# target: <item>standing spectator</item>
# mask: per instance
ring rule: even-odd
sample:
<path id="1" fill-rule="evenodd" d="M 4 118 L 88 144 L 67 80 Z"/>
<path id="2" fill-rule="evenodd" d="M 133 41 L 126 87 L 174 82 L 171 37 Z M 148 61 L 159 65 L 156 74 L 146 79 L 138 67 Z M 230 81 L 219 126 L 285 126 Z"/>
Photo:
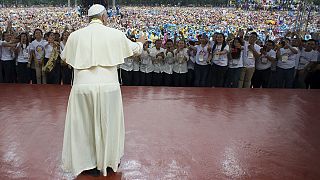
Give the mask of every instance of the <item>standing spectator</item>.
<path id="1" fill-rule="evenodd" d="M 55 41 L 55 37 L 54 33 L 50 32 L 48 34 L 48 40 L 46 45 L 45 46 L 45 56 L 42 70 L 46 77 L 46 83 L 51 84 L 60 84 L 60 51 L 60 43 L 59 41 Z"/>
<path id="2" fill-rule="evenodd" d="M 212 86 L 215 87 L 223 87 L 224 85 L 226 73 L 228 69 L 228 59 L 229 47 L 226 41 L 225 42 L 225 37 L 222 33 L 218 33 L 216 36 L 214 45 L 212 49 L 212 66 L 211 70 L 212 74 Z"/>
<path id="3" fill-rule="evenodd" d="M 166 43 L 165 56 L 163 66 L 163 81 L 165 86 L 172 86 L 173 78 L 173 72 L 174 56 L 174 44 L 172 40 L 170 38 Z"/>
<path id="4" fill-rule="evenodd" d="M 35 37 L 35 40 L 31 42 L 30 47 L 31 68 L 33 69 L 32 72 L 31 77 L 32 75 L 32 83 L 35 84 L 35 83 L 39 84 L 43 83 L 44 85 L 46 82 L 46 78 L 45 74 L 42 70 L 44 58 L 44 52 L 45 48 L 44 48 L 47 43 L 47 41 L 43 40 L 42 35 L 43 35 L 42 30 L 38 29 L 35 29 L 34 32 L 33 36 Z"/>
<path id="5" fill-rule="evenodd" d="M 188 51 L 188 50 L 186 47 L 185 41 L 181 40 L 179 41 L 178 42 L 178 46 L 176 50 L 175 48 L 174 55 L 175 59 L 173 67 L 174 77 L 174 86 L 179 87 L 186 87 L 187 85 L 187 81 L 188 65 L 187 63 L 189 58 Z"/>
<path id="6" fill-rule="evenodd" d="M 307 74 L 310 69 L 310 66 L 314 63 L 312 62 L 316 62 L 318 57 L 318 52 L 313 50 L 313 45 L 314 47 L 315 42 L 313 39 L 309 39 L 311 40 L 308 40 L 305 46 L 305 48 L 302 48 L 300 55 L 297 71 L 297 73 L 295 79 L 295 88 L 308 88 L 309 84 L 306 84 L 305 79 L 306 81 Z"/>
<path id="7" fill-rule="evenodd" d="M 16 51 L 17 61 L 17 65 L 16 69 L 17 73 L 17 82 L 20 83 L 30 83 L 30 67 L 29 56 L 30 58 L 29 51 L 29 44 L 28 37 L 27 33 L 22 33 L 19 35 L 20 41 L 17 45 Z"/>
<path id="8" fill-rule="evenodd" d="M 140 84 L 140 58 L 138 56 L 134 56 L 130 58 L 134 59 L 133 60 L 133 64 L 132 79 L 132 85 L 135 86 L 139 86 Z"/>
<path id="9" fill-rule="evenodd" d="M 194 86 L 199 87 L 203 87 L 207 86 L 208 82 L 208 76 L 210 69 L 210 60 L 212 48 L 211 47 L 209 42 L 208 44 L 208 39 L 207 35 L 203 34 L 203 35 L 199 37 L 200 45 L 197 45 L 194 47 L 191 46 L 192 49 L 196 50 L 196 55 L 195 68 L 194 66 L 195 72 L 195 77 Z"/>
<path id="10" fill-rule="evenodd" d="M 189 87 L 193 87 L 194 85 L 194 70 L 195 62 L 196 50 L 193 49 L 189 47 L 188 49 L 188 53 L 189 59 L 187 62 L 187 86 Z M 190 46 L 195 46 L 195 42 L 193 41 L 191 41 L 189 42 Z"/>
<path id="11" fill-rule="evenodd" d="M 255 62 L 260 56 L 260 51 L 261 47 L 260 46 L 256 44 L 257 38 L 258 36 L 256 32 L 252 32 L 249 37 L 248 41 L 249 42 L 245 41 L 244 50 L 244 57 L 243 55 L 244 61 L 244 67 L 240 73 L 239 88 L 250 88 L 251 86 L 251 81 L 255 68 Z"/>
<path id="12" fill-rule="evenodd" d="M 299 56 L 298 51 L 299 51 L 298 47 L 295 47 L 295 46 L 297 42 L 293 41 L 292 44 L 289 39 L 284 39 L 286 40 L 281 41 L 279 45 L 280 49 L 277 50 L 277 60 L 278 58 L 277 67 L 277 74 L 278 88 L 293 88 L 294 77 L 295 67 L 297 56 Z"/>
<path id="13" fill-rule="evenodd" d="M 145 42 L 143 46 L 143 50 L 140 56 L 141 63 L 140 66 L 140 85 L 145 86 L 151 86 L 152 84 L 152 73 L 154 69 L 154 67 L 151 59 L 149 47 L 149 42 Z"/>
<path id="14" fill-rule="evenodd" d="M 227 71 L 225 86 L 225 87 L 234 88 L 238 88 L 238 85 L 240 77 L 240 73 L 243 67 L 243 49 L 244 49 L 240 38 L 238 37 L 232 41 L 231 46 L 230 56 L 229 67 Z"/>
<path id="15" fill-rule="evenodd" d="M 5 83 L 14 83 L 15 81 L 15 68 L 14 51 L 13 47 L 7 46 L 2 46 L 1 51 L 1 61 L 2 67 L 3 79 Z M 12 37 L 10 33 L 6 31 L 7 32 L 3 32 L 2 37 L 2 38 L 4 41 L 4 43 L 11 43 Z"/>
<path id="16" fill-rule="evenodd" d="M 16 47 L 16 44 L 12 43 L 9 43 L 5 41 L 1 41 L 0 39 L 0 83 L 3 83 L 4 81 L 4 73 L 3 64 L 4 64 L 2 60 L 1 61 L 2 55 L 2 48 L 6 48 L 10 47 L 8 48 L 12 47 L 10 48 Z M 0 37 L 3 37 L 3 33 L 2 36 Z"/>
<path id="17" fill-rule="evenodd" d="M 63 84 L 71 84 L 72 79 L 72 75 L 73 71 L 72 73 L 73 70 L 71 66 L 65 63 L 65 61 L 61 61 L 61 76 Z M 62 34 L 62 41 L 60 43 L 60 52 L 62 52 L 64 48 L 68 38 L 70 34 L 70 32 L 66 31 L 65 30 Z"/>
<path id="18" fill-rule="evenodd" d="M 163 42 L 159 39 L 155 41 L 155 47 L 154 47 L 150 49 L 150 55 L 154 66 L 153 77 L 153 85 L 155 86 L 159 86 L 163 85 L 163 77 L 161 72 L 162 72 L 163 67 L 163 63 L 165 56 L 164 51 L 165 53 L 165 49 L 161 48 L 161 43 Z"/>
<path id="19" fill-rule="evenodd" d="M 307 67 L 308 72 L 305 81 L 308 88 L 310 85 L 310 88 L 315 89 L 317 86 L 320 87 L 320 85 L 315 85 L 320 81 L 316 79 L 319 77 L 319 67 L 320 57 L 319 48 L 320 46 L 318 45 L 317 44 L 316 40 L 312 39 L 310 39 L 312 48 L 315 53 L 315 55 L 317 58 L 317 62 L 311 62 L 309 66 L 310 67 Z"/>
<path id="20" fill-rule="evenodd" d="M 124 59 L 124 63 L 120 65 L 120 71 L 121 75 L 122 85 L 126 86 L 130 86 L 134 83 L 132 82 L 133 80 L 133 57 L 131 56 L 132 57 L 128 57 Z"/>
<path id="21" fill-rule="evenodd" d="M 273 49 L 275 45 L 275 44 L 272 40 L 268 40 L 261 50 L 260 49 L 261 57 L 256 60 L 255 69 L 256 67 L 254 74 L 252 78 L 252 84 L 253 88 L 258 88 L 262 87 L 263 88 L 267 88 L 269 87 L 269 83 L 271 71 L 271 67 L 272 63 L 274 63 L 276 59 L 276 53 Z"/>

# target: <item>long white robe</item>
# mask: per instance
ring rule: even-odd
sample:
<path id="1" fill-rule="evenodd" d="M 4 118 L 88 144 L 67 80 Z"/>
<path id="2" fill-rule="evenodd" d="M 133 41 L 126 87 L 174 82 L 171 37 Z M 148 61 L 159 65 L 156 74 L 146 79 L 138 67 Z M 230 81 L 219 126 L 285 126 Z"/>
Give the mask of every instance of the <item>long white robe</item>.
<path id="1" fill-rule="evenodd" d="M 110 167 L 115 171 L 117 171 L 120 160 L 124 153 L 124 140 L 125 136 L 124 121 L 122 101 L 116 66 L 124 62 L 123 58 L 142 53 L 142 43 L 134 43 L 127 39 L 123 33 L 115 29 L 104 26 L 101 21 L 93 20 L 90 25 L 71 34 L 61 55 L 66 62 L 74 68 L 74 81 L 69 98 L 66 118 L 62 154 L 62 163 L 63 169 L 76 175 L 80 174 L 82 171 L 95 168 L 103 172 L 104 177 L 107 175 L 106 167 Z"/>

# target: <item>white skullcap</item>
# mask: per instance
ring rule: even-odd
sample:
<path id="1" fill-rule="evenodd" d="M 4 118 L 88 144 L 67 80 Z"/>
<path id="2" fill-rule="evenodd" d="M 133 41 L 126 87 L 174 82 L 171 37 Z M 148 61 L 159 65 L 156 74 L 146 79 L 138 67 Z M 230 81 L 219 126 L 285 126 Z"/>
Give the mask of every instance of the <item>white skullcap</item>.
<path id="1" fill-rule="evenodd" d="M 105 7 L 99 4 L 95 4 L 91 6 L 88 11 L 88 15 L 89 17 L 92 16 L 102 13 L 105 9 L 106 11 Z"/>

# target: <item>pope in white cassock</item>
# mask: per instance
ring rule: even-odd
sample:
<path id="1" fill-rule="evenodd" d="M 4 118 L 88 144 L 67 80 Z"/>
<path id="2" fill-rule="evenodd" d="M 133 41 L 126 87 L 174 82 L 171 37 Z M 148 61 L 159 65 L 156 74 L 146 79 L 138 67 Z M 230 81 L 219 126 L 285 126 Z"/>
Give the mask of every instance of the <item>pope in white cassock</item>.
<path id="1" fill-rule="evenodd" d="M 70 93 L 67 110 L 63 143 L 62 156 L 63 169 L 76 175 L 80 174 L 82 171 L 96 168 L 102 172 L 105 177 L 107 174 L 106 168 L 110 167 L 116 172 L 121 158 L 124 153 L 124 136 L 125 134 L 123 108 L 120 87 L 118 80 L 117 69 L 117 65 L 124 63 L 124 58 L 134 55 L 139 55 L 142 51 L 145 38 L 141 37 L 137 43 L 131 42 L 121 31 L 105 26 L 107 21 L 106 9 L 101 5 L 95 4 L 89 8 L 88 13 L 90 24 L 86 27 L 71 33 L 66 44 L 61 56 L 66 62 L 74 68 L 74 82 Z"/>

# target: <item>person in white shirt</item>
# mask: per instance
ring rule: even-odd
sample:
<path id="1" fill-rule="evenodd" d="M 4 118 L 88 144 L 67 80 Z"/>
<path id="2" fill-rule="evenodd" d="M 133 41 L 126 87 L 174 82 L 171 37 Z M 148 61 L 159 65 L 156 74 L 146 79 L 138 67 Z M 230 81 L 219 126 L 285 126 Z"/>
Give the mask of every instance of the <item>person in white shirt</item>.
<path id="1" fill-rule="evenodd" d="M 188 53 L 188 49 L 186 48 L 186 44 L 184 40 L 180 40 L 177 44 L 177 49 L 174 50 L 174 63 L 173 68 L 174 76 L 173 85 L 177 87 L 186 87 L 187 85 L 187 75 L 188 69 L 187 64 L 189 57 Z"/>
<path id="2" fill-rule="evenodd" d="M 187 86 L 189 87 L 193 87 L 194 85 L 194 75 L 195 77 L 194 68 L 195 64 L 196 50 L 193 49 L 189 47 L 188 49 L 188 53 L 189 59 L 187 62 L 187 70 L 188 68 L 187 77 Z M 195 46 L 195 42 L 193 41 L 189 41 L 189 45 L 191 46 Z"/>
<path id="3" fill-rule="evenodd" d="M 8 83 L 14 83 L 15 81 L 15 59 L 14 61 L 15 56 L 14 51 L 14 47 L 10 46 L 2 46 L 1 51 L 1 58 L 0 56 L 2 66 L 3 80 L 3 82 Z M 2 34 L 4 42 L 1 44 L 10 44 L 12 40 L 12 36 L 9 32 L 5 32 Z"/>
<path id="4" fill-rule="evenodd" d="M 140 57 L 138 56 L 132 56 L 128 58 L 126 58 L 125 64 L 123 64 L 122 68 L 122 70 L 126 71 L 124 74 L 123 85 L 134 86 L 139 86 L 140 84 Z M 135 36 L 132 35 L 130 38 L 132 42 L 136 42 L 136 40 Z"/>
<path id="5" fill-rule="evenodd" d="M 121 81 L 121 84 L 125 86 L 132 86 L 133 82 L 133 63 L 134 59 L 133 58 L 135 57 L 128 57 L 124 59 L 124 63 L 120 64 Z"/>
<path id="6" fill-rule="evenodd" d="M 251 81 L 253 74 L 255 70 L 255 62 L 260 56 L 260 51 L 261 47 L 256 44 L 256 43 L 258 36 L 256 32 L 252 32 L 249 37 L 248 42 L 246 40 L 244 43 L 244 52 L 243 57 L 244 61 L 244 67 L 240 73 L 239 88 L 250 88 L 251 86 Z"/>
<path id="7" fill-rule="evenodd" d="M 194 69 L 195 73 L 194 86 L 197 87 L 204 87 L 208 86 L 208 77 L 211 65 L 210 64 L 210 57 L 212 50 L 211 44 L 209 43 L 207 34 L 206 36 L 204 33 L 202 36 L 199 36 L 199 40 L 200 44 L 193 47 L 194 46 L 190 46 L 192 49 L 196 51 L 195 65 Z"/>
<path id="8" fill-rule="evenodd" d="M 225 85 L 225 87 L 234 88 L 238 88 L 238 84 L 239 82 L 241 69 L 243 68 L 243 51 L 244 47 L 243 47 L 241 39 L 238 37 L 237 37 L 232 41 L 231 45 L 231 49 L 229 53 L 230 58 L 229 63 L 229 67 L 227 71 Z"/>
<path id="9" fill-rule="evenodd" d="M 312 89 L 320 89 L 320 47 L 316 42 L 314 39 L 311 39 L 309 43 L 310 43 L 311 47 L 312 46 L 314 47 L 312 48 L 315 52 L 315 56 L 317 56 L 317 61 L 315 62 L 311 62 L 309 66 L 310 67 L 307 67 L 308 72 L 305 80 L 307 84 L 306 83 L 307 87 L 309 84 L 311 90 Z"/>
<path id="10" fill-rule="evenodd" d="M 294 84 L 295 88 L 309 88 L 309 83 L 307 77 L 308 72 L 311 71 L 312 66 L 317 62 L 318 55 L 318 51 L 313 50 L 313 47 L 315 43 L 315 40 L 311 39 L 309 40 L 308 40 L 305 46 L 305 48 L 302 48 L 300 55 L 297 71 Z"/>
<path id="11" fill-rule="evenodd" d="M 48 32 L 48 39 L 47 43 L 44 48 L 45 48 L 45 53 L 42 70 L 46 77 L 46 82 L 42 82 L 44 83 L 51 84 L 60 84 L 60 55 L 60 43 L 59 41 L 55 41 L 55 34 L 52 32 Z M 52 67 L 53 68 L 45 68 L 51 65 L 48 64 L 52 64 Z"/>
<path id="12" fill-rule="evenodd" d="M 39 84 L 46 83 L 46 78 L 45 74 L 42 70 L 45 52 L 45 46 L 47 43 L 47 41 L 42 38 L 43 35 L 42 30 L 38 29 L 35 29 L 34 32 L 33 36 L 35 37 L 35 40 L 30 43 L 30 55 L 31 61 L 32 77 L 32 83 L 35 84 L 35 83 Z"/>
<path id="13" fill-rule="evenodd" d="M 173 68 L 175 56 L 174 51 L 174 44 L 172 40 L 170 39 L 169 38 L 166 42 L 165 47 L 166 45 L 165 53 L 165 57 L 163 65 L 163 70 L 162 68 L 163 74 L 163 82 L 164 86 L 172 86 L 173 78 Z"/>
<path id="14" fill-rule="evenodd" d="M 228 69 L 228 60 L 229 46 L 225 40 L 225 38 L 224 34 L 220 33 L 217 33 L 215 40 L 215 42 L 212 49 L 212 65 L 211 72 L 212 76 L 210 77 L 213 79 L 209 80 L 211 79 L 208 80 L 211 81 L 211 86 L 216 87 L 223 87 L 224 85 L 226 73 Z"/>
<path id="15" fill-rule="evenodd" d="M 17 75 L 17 82 L 20 83 L 30 83 L 30 71 L 29 66 L 30 68 L 29 56 L 30 58 L 29 51 L 29 44 L 28 37 L 27 33 L 22 33 L 19 35 L 20 41 L 17 45 L 15 50 L 16 56 L 17 65 L 16 69 Z"/>
<path id="16" fill-rule="evenodd" d="M 117 172 L 121 157 L 124 155 L 124 138 L 125 134 L 124 119 L 121 91 L 118 79 L 117 70 L 117 65 L 123 63 L 124 58 L 141 54 L 146 37 L 142 36 L 137 40 L 137 43 L 131 41 L 119 30 L 107 27 L 107 12 L 104 6 L 97 4 L 91 6 L 88 12 L 89 20 L 90 24 L 86 27 L 78 30 L 70 34 L 61 56 L 63 60 L 74 68 L 74 79 L 68 102 L 63 143 L 62 156 L 62 166 L 64 171 L 71 172 L 76 176 L 82 172 L 89 169 L 100 170 L 104 176 L 107 176 L 107 168 L 109 167 L 115 172 Z"/>
<path id="17" fill-rule="evenodd" d="M 154 69 L 154 67 L 151 59 L 149 47 L 149 42 L 145 42 L 143 46 L 143 50 L 140 56 L 140 85 L 145 86 L 151 86 L 152 84 L 152 73 Z"/>
<path id="18" fill-rule="evenodd" d="M 275 44 L 272 40 L 268 40 L 264 46 L 260 51 L 261 55 L 256 61 L 255 67 L 255 71 L 253 75 L 251 83 L 252 83 L 253 88 L 258 88 L 262 87 L 263 88 L 267 88 L 269 87 L 269 83 L 271 72 L 271 67 L 272 63 L 274 63 L 276 59 L 276 53 L 273 49 L 275 45 Z"/>
<path id="19" fill-rule="evenodd" d="M 288 39 L 283 39 L 285 40 L 281 41 L 279 47 L 280 47 L 277 51 L 277 60 L 278 58 L 277 65 L 277 87 L 280 88 L 293 88 L 294 76 L 295 69 L 296 63 L 296 59 L 298 58 L 299 54 L 299 50 L 297 46 L 299 44 L 295 44 L 299 41 L 291 41 Z"/>
<path id="20" fill-rule="evenodd" d="M 72 76 L 73 70 L 71 66 L 65 63 L 65 61 L 61 61 L 61 76 L 63 77 L 61 77 L 63 84 L 71 84 L 72 78 Z M 60 52 L 62 52 L 64 48 L 68 38 L 70 34 L 70 32 L 68 31 L 64 31 L 62 34 L 60 45 Z"/>
<path id="21" fill-rule="evenodd" d="M 138 56 L 134 56 L 130 58 L 134 59 L 133 60 L 133 64 L 132 79 L 132 85 L 135 86 L 139 86 L 140 84 L 140 58 Z"/>
<path id="22" fill-rule="evenodd" d="M 153 85 L 156 86 L 162 86 L 163 84 L 163 77 L 162 72 L 165 55 L 164 53 L 165 51 L 166 50 L 161 47 L 162 43 L 162 41 L 159 39 L 155 41 L 155 47 L 151 48 L 150 51 L 151 60 L 152 60 L 154 66 L 153 77 Z"/>

